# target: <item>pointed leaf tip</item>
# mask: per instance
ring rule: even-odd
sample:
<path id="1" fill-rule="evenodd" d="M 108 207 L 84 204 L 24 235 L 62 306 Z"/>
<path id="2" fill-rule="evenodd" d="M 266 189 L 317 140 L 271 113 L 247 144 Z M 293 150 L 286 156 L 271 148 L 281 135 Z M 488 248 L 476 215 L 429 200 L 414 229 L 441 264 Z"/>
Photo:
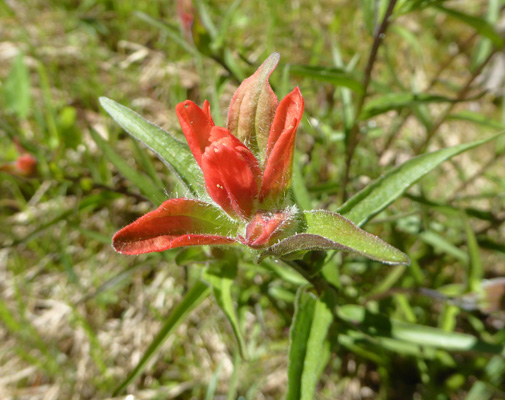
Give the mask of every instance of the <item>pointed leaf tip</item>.
<path id="1" fill-rule="evenodd" d="M 385 242 L 376 236 L 369 233 L 359 228 L 351 221 L 338 214 L 323 210 L 317 210 L 304 212 L 306 225 L 305 232 L 287 238 L 272 246 L 265 250 L 262 257 L 273 255 L 281 257 L 297 251 L 318 250 L 327 250 L 334 249 L 358 253 L 366 257 L 383 263 L 392 265 L 405 264 L 410 264 L 410 260 L 408 256 L 399 250 Z"/>
<path id="2" fill-rule="evenodd" d="M 278 64 L 280 60 L 280 55 L 278 52 L 274 52 L 265 60 L 260 68 L 260 69 L 264 69 L 265 72 L 269 74 L 275 69 Z"/>
<path id="3" fill-rule="evenodd" d="M 243 81 L 236 91 L 232 98 L 229 110 L 227 127 L 233 135 L 237 137 L 255 152 L 258 151 L 264 152 L 268 138 L 268 135 L 278 102 L 276 96 L 272 90 L 269 83 L 269 78 L 279 61 L 280 57 L 279 53 L 272 53 L 261 65 L 254 74 Z"/>

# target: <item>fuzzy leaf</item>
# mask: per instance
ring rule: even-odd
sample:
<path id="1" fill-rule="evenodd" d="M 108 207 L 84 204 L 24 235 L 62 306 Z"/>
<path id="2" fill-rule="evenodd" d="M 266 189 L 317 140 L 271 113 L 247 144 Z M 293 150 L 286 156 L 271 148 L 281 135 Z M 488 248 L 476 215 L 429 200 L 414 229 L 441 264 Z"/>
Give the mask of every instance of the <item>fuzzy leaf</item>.
<path id="1" fill-rule="evenodd" d="M 276 96 L 273 92 L 269 83 L 269 78 L 279 61 L 280 57 L 279 53 L 272 53 L 263 63 L 253 75 L 243 81 L 233 96 L 230 105 L 227 127 L 232 134 L 238 138 L 254 151 L 260 150 L 262 154 L 267 146 L 268 136 L 278 102 Z"/>
<path id="2" fill-rule="evenodd" d="M 229 244 L 233 243 L 236 230 L 235 224 L 228 219 L 221 210 L 207 203 L 191 199 L 178 198 L 165 201 L 157 209 L 146 214 L 117 232 L 113 238 L 113 247 L 118 253 L 133 255 L 162 251 L 183 246 Z"/>
<path id="3" fill-rule="evenodd" d="M 143 143 L 148 147 L 171 169 L 190 191 L 193 195 L 206 196 L 203 175 L 191 152 L 186 144 L 176 139 L 167 132 L 146 120 L 138 114 L 114 101 L 105 97 L 100 97 L 100 103 L 116 122 L 132 136 Z"/>
<path id="4" fill-rule="evenodd" d="M 326 250 L 335 249 L 357 253 L 372 259 L 385 263 L 394 265 L 399 264 L 409 264 L 410 260 L 404 253 L 385 242 L 379 238 L 357 227 L 354 223 L 338 214 L 322 210 L 304 212 L 305 222 L 306 226 L 303 232 L 289 237 L 266 249 L 260 257 L 271 255 L 281 257 L 297 251 L 320 250 Z"/>
<path id="5" fill-rule="evenodd" d="M 498 134 L 488 138 L 477 141 L 439 150 L 431 153 L 423 154 L 410 160 L 395 168 L 372 183 L 351 198 L 337 210 L 338 212 L 358 225 L 361 226 L 367 221 L 385 208 L 404 193 L 408 188 L 429 172 L 445 161 L 457 155 L 486 143 L 502 135 Z"/>

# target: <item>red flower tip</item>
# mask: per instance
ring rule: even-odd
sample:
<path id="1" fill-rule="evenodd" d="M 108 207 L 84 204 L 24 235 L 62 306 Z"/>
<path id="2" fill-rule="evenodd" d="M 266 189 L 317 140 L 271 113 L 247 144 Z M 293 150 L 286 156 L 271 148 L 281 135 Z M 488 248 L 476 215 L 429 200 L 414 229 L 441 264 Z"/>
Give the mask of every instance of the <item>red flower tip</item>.
<path id="1" fill-rule="evenodd" d="M 34 175 L 36 171 L 37 160 L 32 154 L 24 153 L 17 158 L 14 162 L 10 162 L 0 165 L 0 170 L 11 174 L 24 177 L 28 177 Z"/>
<path id="2" fill-rule="evenodd" d="M 263 178 L 260 194 L 260 202 L 266 204 L 268 208 L 283 200 L 291 182 L 293 157 L 296 132 L 304 110 L 304 102 L 300 91 L 298 86 L 282 100 L 277 108 L 274 120 L 271 126 L 265 158 Z"/>
<path id="3" fill-rule="evenodd" d="M 190 99 L 176 105 L 176 111 L 180 124 L 189 146 L 197 162 L 201 167 L 201 157 L 206 148 L 210 143 L 210 133 L 214 125 L 213 121 L 210 114 L 210 105 L 206 100 L 202 109 L 193 102 Z"/>
<path id="4" fill-rule="evenodd" d="M 282 238 L 288 236 L 296 224 L 295 218 L 293 217 L 293 213 L 288 210 L 288 211 L 273 213 L 262 213 L 260 212 L 255 215 L 246 227 L 246 237 L 240 240 L 249 247 L 256 248 L 267 247 Z"/>
<path id="5" fill-rule="evenodd" d="M 16 170 L 18 171 L 20 175 L 29 176 L 33 175 L 35 172 L 37 163 L 37 159 L 33 156 L 30 154 L 24 154 L 20 156 L 19 156 L 15 163 Z"/>
<path id="6" fill-rule="evenodd" d="M 192 27 L 195 17 L 195 12 L 193 4 L 191 0 L 177 0 L 177 14 L 183 31 L 185 35 L 189 38 L 191 38 L 191 31 Z"/>

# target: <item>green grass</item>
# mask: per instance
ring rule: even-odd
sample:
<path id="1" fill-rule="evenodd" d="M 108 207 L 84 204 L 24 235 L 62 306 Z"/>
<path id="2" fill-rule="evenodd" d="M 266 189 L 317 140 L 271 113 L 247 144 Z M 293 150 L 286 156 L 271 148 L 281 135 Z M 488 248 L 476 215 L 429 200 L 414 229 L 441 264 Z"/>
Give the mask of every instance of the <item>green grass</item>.
<path id="1" fill-rule="evenodd" d="M 194 37 L 197 47 L 181 34 L 174 1 L 33 1 L 0 3 L 0 165 L 14 162 L 19 155 L 14 140 L 38 159 L 37 172 L 30 177 L 0 171 L 0 398 L 55 398 L 108 399 L 133 370 L 139 373 L 116 399 L 128 392 L 137 398 L 226 399 L 281 399 L 288 393 L 289 325 L 303 320 L 295 311 L 295 303 L 316 310 L 309 318 L 315 328 L 305 330 L 322 357 L 301 375 L 300 384 L 312 387 L 311 375 L 320 376 L 314 389 L 316 399 L 504 399 L 505 363 L 503 358 L 505 311 L 501 302 L 492 313 L 476 299 L 484 280 L 505 276 L 504 208 L 505 178 L 503 171 L 504 135 L 444 162 L 404 192 L 393 186 L 394 202 L 353 199 L 367 209 L 343 207 L 349 215 L 360 214 L 356 222 L 409 255 L 412 266 L 387 266 L 354 255 L 330 252 L 319 262 L 320 276 L 338 288 L 336 299 L 316 300 L 304 286 L 305 279 L 284 263 L 268 259 L 257 265 L 251 253 L 236 251 L 237 271 L 232 284 L 224 280 L 219 283 L 230 290 L 233 298 L 208 296 L 187 316 L 178 306 L 201 278 L 208 260 L 217 256 L 208 249 L 181 249 L 133 257 L 120 256 L 109 247 L 112 234 L 165 199 L 184 195 L 185 189 L 155 154 L 133 140 L 102 109 L 97 98 L 105 95 L 183 139 L 175 113 L 176 104 L 189 98 L 199 104 L 209 99 L 216 124 L 225 124 L 229 102 L 239 80 L 247 76 L 273 51 L 281 53 L 281 63 L 270 80 L 279 98 L 298 85 L 305 99 L 305 114 L 297 135 L 297 163 L 293 185 L 294 198 L 308 208 L 339 210 L 347 198 L 414 156 L 491 137 L 505 126 L 503 82 L 490 88 L 486 84 L 497 73 L 494 54 L 501 44 L 493 26 L 502 14 L 502 0 L 446 2 L 447 9 L 421 6 L 430 2 L 399 1 L 374 63 L 362 109 L 358 110 L 373 40 L 374 16 L 383 17 L 389 1 L 338 1 L 200 1 L 212 25 Z M 166 340 L 158 341 L 147 365 L 134 370 L 174 311 L 183 316 Z M 337 319 L 330 324 L 324 311 L 325 301 L 338 305 Z M 247 359 L 241 359 L 234 332 L 241 330 Z M 237 316 L 231 326 L 228 320 L 234 306 Z"/>

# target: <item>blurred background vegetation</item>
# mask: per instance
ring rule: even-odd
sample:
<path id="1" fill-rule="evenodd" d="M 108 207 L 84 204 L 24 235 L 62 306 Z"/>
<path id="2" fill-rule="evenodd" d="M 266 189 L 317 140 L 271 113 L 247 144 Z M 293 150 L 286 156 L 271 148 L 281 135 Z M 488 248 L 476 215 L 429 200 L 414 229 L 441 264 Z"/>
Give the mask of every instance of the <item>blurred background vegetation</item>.
<path id="1" fill-rule="evenodd" d="M 488 137 L 505 128 L 504 76 L 505 60 L 502 52 L 503 0 L 468 0 L 452 1 L 398 0 L 385 33 L 378 35 L 389 0 L 198 1 L 178 12 L 176 1 L 101 0 L 0 0 L 0 398 L 5 399 L 104 399 L 133 370 L 172 310 L 201 271 L 201 252 L 178 250 L 129 258 L 115 253 L 110 246 L 112 233 L 154 207 L 128 176 L 133 169 L 152 184 L 152 196 L 159 202 L 184 192 L 171 174 L 154 155 L 128 136 L 100 107 L 97 99 L 104 95 L 134 110 L 178 137 L 182 137 L 173 107 L 187 98 L 199 104 L 209 99 L 217 126 L 225 123 L 229 101 L 240 80 L 252 73 L 271 52 L 280 52 L 282 61 L 270 80 L 280 98 L 298 84 L 305 98 L 306 111 L 298 133 L 294 188 L 296 200 L 307 207 L 336 210 L 345 199 L 392 168 L 421 153 Z M 396 320 L 471 334 L 492 346 L 474 351 L 451 351 L 451 345 L 407 347 L 370 329 L 364 340 L 340 335 L 347 328 L 334 325 L 330 331 L 328 356 L 316 391 L 318 399 L 505 399 L 505 352 L 505 317 L 503 302 L 505 266 L 504 226 L 505 206 L 504 137 L 445 162 L 364 227 L 409 254 L 413 265 L 390 267 L 357 257 L 330 254 L 323 266 L 346 303 L 363 305 Z M 279 399 L 286 392 L 288 333 L 300 280 L 287 267 L 269 260 L 258 265 L 244 252 L 233 292 L 250 359 L 241 361 L 229 323 L 214 302 L 208 299 L 188 316 L 151 359 L 147 368 L 128 388 L 134 399 Z M 371 69 L 369 59 L 378 37 L 382 40 Z M 185 23 L 193 15 L 192 31 Z"/>

